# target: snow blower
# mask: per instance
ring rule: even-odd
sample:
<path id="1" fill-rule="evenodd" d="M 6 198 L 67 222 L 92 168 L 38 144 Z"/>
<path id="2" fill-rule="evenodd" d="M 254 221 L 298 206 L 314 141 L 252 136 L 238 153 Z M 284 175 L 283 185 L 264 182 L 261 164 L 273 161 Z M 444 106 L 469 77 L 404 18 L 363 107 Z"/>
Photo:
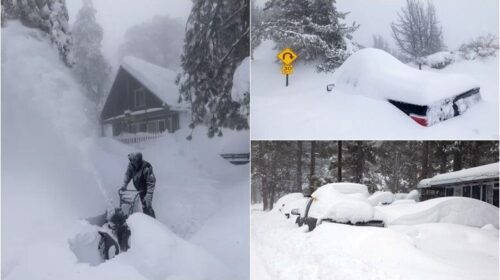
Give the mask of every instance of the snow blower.
<path id="1" fill-rule="evenodd" d="M 131 234 L 130 230 L 126 222 L 127 217 L 137 211 L 137 202 L 139 199 L 139 192 L 132 190 L 123 190 L 119 189 L 118 193 L 120 200 L 119 207 L 109 211 L 106 216 L 106 222 L 101 227 L 98 232 L 101 237 L 98 247 L 101 257 L 105 260 L 111 259 L 116 255 L 129 249 L 129 238 Z"/>

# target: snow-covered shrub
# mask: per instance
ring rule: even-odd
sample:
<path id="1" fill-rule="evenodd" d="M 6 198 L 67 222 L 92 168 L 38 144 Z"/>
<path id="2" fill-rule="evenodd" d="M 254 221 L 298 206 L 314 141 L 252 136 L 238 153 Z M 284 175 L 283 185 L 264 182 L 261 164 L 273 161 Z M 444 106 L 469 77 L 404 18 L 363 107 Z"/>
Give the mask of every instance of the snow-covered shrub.
<path id="1" fill-rule="evenodd" d="M 491 56 L 495 56 L 499 48 L 499 42 L 498 37 L 491 34 L 486 35 L 477 37 L 473 39 L 467 43 L 462 44 L 459 49 L 461 56 L 465 59 L 469 60 L 473 60 L 477 58 L 483 58 Z"/>
<path id="2" fill-rule="evenodd" d="M 438 52 L 428 56 L 424 58 L 423 63 L 423 64 L 427 65 L 432 68 L 437 69 L 442 69 L 451 64 L 455 62 L 455 52 L 443 51 L 442 52 Z"/>

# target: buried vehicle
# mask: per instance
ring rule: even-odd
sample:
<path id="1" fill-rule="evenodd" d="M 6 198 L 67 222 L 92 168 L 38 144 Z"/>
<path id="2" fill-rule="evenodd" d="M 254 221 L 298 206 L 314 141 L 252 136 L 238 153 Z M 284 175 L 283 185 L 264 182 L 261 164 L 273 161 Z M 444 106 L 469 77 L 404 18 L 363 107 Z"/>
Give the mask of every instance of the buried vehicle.
<path id="1" fill-rule="evenodd" d="M 340 223 L 348 225 L 363 226 L 373 226 L 384 227 L 383 220 L 374 220 L 374 209 L 371 203 L 367 198 L 369 194 L 366 186 L 361 184 L 351 183 L 331 183 L 318 188 L 311 196 L 307 202 L 303 211 L 297 208 L 292 210 L 292 214 L 296 215 L 300 215 L 296 222 L 301 226 L 306 224 L 311 232 L 315 227 L 323 222 L 327 222 Z"/>
<path id="2" fill-rule="evenodd" d="M 480 88 L 478 83 L 468 76 L 456 74 L 447 74 L 418 70 L 406 65 L 388 53 L 379 49 L 367 48 L 358 51 L 349 57 L 333 74 L 333 83 L 326 86 L 328 91 L 337 90 L 378 99 L 386 100 L 395 106 L 419 124 L 423 126 L 430 126 L 442 121 L 464 114 L 470 107 L 481 101 Z"/>

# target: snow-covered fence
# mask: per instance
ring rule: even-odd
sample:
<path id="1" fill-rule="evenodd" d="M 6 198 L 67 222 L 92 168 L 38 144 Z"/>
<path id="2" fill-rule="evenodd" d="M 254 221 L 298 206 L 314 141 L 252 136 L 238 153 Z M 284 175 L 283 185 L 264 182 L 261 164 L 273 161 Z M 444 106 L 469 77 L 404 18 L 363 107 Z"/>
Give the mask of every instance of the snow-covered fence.
<path id="1" fill-rule="evenodd" d="M 138 133 L 134 134 L 128 133 L 123 133 L 117 136 L 114 138 L 126 144 L 130 144 L 148 141 L 162 137 L 168 134 L 168 130 L 164 132 L 152 133 Z"/>

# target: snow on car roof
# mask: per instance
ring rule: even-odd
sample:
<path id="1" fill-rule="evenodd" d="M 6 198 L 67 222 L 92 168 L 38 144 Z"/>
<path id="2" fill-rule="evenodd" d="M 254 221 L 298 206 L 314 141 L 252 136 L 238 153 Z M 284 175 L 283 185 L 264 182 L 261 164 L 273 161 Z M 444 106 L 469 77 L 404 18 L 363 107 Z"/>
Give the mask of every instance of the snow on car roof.
<path id="1" fill-rule="evenodd" d="M 123 60 L 121 66 L 154 94 L 170 106 L 177 109 L 186 109 L 189 107 L 184 103 L 178 103 L 179 93 L 178 87 L 175 83 L 176 73 L 170 70 L 153 64 L 131 56 L 126 56 Z"/>
<path id="2" fill-rule="evenodd" d="M 424 105 L 430 105 L 441 100 L 452 97 L 472 89 L 479 87 L 478 83 L 466 75 L 438 73 L 415 69 L 401 62 L 387 52 L 378 49 L 370 48 L 366 48 L 356 52 L 347 59 L 333 74 L 333 78 L 336 88 L 344 91 L 381 99 L 390 99 L 411 104 Z"/>
<path id="3" fill-rule="evenodd" d="M 439 185 L 459 182 L 466 181 L 477 180 L 489 178 L 498 177 L 499 175 L 499 162 L 466 169 L 458 171 L 440 174 L 428 179 L 424 179 L 420 181 L 417 187 L 420 188 L 424 188 L 429 187 L 433 185 Z"/>
<path id="4" fill-rule="evenodd" d="M 331 183 L 322 186 L 315 191 L 312 195 L 313 197 L 317 197 L 331 190 L 344 194 L 361 194 L 367 197 L 369 195 L 367 186 L 363 185 L 364 184 L 352 183 Z"/>

